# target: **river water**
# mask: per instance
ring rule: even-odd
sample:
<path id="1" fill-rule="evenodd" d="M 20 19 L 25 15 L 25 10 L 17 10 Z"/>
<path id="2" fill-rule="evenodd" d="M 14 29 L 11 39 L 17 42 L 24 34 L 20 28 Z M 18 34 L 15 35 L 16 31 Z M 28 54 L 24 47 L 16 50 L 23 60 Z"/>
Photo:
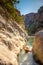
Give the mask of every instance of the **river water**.
<path id="1" fill-rule="evenodd" d="M 32 52 L 25 53 L 25 51 L 23 49 L 19 56 L 18 61 L 18 65 L 40 65 L 36 63 L 33 57 L 33 56 Z M 32 45 L 33 39 L 29 39 L 31 40 L 28 40 L 27 45 L 29 45 L 31 49 Z"/>
<path id="2" fill-rule="evenodd" d="M 39 65 L 34 61 L 33 56 L 31 52 L 30 52 L 26 54 L 25 54 L 23 58 L 19 56 L 19 61 L 18 65 Z"/>

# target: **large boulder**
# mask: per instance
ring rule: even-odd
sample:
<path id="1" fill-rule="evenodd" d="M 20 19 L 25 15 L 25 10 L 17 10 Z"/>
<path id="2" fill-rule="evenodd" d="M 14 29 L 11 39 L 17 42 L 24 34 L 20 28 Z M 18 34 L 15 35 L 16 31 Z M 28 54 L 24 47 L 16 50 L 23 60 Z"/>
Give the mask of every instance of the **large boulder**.
<path id="1" fill-rule="evenodd" d="M 33 51 L 32 49 L 34 57 L 36 60 L 37 61 L 41 61 L 39 62 L 43 64 L 43 30 L 39 31 L 35 36 L 33 46 Z"/>

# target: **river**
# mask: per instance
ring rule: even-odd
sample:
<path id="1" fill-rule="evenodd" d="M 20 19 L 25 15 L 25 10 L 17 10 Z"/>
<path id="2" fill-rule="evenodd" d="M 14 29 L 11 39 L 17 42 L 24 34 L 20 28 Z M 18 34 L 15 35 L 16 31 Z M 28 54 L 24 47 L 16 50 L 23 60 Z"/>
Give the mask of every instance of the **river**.
<path id="1" fill-rule="evenodd" d="M 33 57 L 33 56 L 32 52 L 25 53 L 25 51 L 23 49 L 18 58 L 18 65 L 40 65 L 36 63 Z M 27 43 L 27 45 L 31 46 L 30 47 L 31 49 L 32 45 L 33 39 L 29 39 Z"/>

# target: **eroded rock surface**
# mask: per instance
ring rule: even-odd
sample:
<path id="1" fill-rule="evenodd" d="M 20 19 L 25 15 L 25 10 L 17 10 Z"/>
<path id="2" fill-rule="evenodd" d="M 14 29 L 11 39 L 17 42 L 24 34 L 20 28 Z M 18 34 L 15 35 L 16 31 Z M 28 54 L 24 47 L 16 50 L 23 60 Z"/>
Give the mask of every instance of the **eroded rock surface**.
<path id="1" fill-rule="evenodd" d="M 26 36 L 25 32 L 20 27 L 17 23 L 15 23 L 12 19 L 9 20 L 9 19 L 7 20 L 4 17 L 6 16 L 1 12 L 1 8 L 0 8 L 0 13 L 1 15 L 0 15 L 0 65 L 18 65 L 18 62 L 17 62 L 17 56 L 20 53 L 20 51 L 23 47 L 24 44 L 25 44 L 25 41 L 26 41 L 25 36 Z M 4 12 L 4 11 L 2 10 Z M 3 15 L 2 14 L 3 14 Z M 3 15 L 4 15 L 4 16 Z"/>
<path id="2" fill-rule="evenodd" d="M 43 30 L 39 31 L 35 36 L 35 37 L 33 45 L 33 54 L 36 60 L 40 62 L 38 63 L 42 63 L 42 65 L 43 65 Z"/>

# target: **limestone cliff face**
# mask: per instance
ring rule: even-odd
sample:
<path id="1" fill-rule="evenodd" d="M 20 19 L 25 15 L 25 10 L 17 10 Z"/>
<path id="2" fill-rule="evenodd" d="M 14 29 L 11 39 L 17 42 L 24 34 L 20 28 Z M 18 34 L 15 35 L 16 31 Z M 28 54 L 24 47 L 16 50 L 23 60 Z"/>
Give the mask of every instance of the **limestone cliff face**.
<path id="1" fill-rule="evenodd" d="M 41 6 L 38 10 L 38 12 L 36 13 L 30 13 L 25 15 L 24 18 L 25 27 L 27 30 L 29 35 L 33 35 L 37 32 L 43 29 L 43 6 Z"/>
<path id="2" fill-rule="evenodd" d="M 42 64 L 43 65 L 43 30 L 42 30 L 38 32 L 35 37 L 33 45 L 33 54 L 36 60 L 41 62 Z"/>
<path id="3" fill-rule="evenodd" d="M 16 23 L 14 23 L 16 22 L 11 19 L 8 19 L 8 17 L 6 21 L 6 15 L 5 17 L 6 13 L 4 16 L 4 12 L 3 14 L 2 11 L 5 12 L 3 10 L 1 11 L 1 7 L 0 9 L 0 65 L 18 65 L 17 60 L 17 56 L 20 52 L 20 51 L 23 47 L 24 43 L 25 45 L 26 38 L 26 34 L 25 33 L 20 26 Z"/>

